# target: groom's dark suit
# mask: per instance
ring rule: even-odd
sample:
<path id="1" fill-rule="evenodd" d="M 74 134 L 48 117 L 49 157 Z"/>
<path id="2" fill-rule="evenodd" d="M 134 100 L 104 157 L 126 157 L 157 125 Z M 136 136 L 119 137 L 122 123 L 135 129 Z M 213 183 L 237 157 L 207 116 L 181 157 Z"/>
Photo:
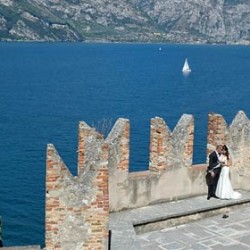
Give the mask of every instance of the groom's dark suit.
<path id="1" fill-rule="evenodd" d="M 208 192 L 208 197 L 206 198 L 210 199 L 210 197 L 216 197 L 215 194 L 216 189 L 217 185 L 217 184 L 221 170 L 221 167 L 218 167 L 219 162 L 218 153 L 215 151 L 213 151 L 209 156 L 209 165 L 207 171 L 207 176 Z M 211 172 L 215 173 L 214 174 L 214 176 L 212 178 Z"/>

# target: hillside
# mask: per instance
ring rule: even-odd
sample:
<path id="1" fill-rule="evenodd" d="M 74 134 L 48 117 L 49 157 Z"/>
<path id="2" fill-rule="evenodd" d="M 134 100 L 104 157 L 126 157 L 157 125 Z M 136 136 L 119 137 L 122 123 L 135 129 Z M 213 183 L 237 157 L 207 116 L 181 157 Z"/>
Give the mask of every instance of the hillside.
<path id="1" fill-rule="evenodd" d="M 122 0 L 32 0 L 0 0 L 0 41 L 104 41 L 127 42 L 161 42 L 184 43 L 216 43 L 239 44 L 250 44 L 250 0 Z"/>

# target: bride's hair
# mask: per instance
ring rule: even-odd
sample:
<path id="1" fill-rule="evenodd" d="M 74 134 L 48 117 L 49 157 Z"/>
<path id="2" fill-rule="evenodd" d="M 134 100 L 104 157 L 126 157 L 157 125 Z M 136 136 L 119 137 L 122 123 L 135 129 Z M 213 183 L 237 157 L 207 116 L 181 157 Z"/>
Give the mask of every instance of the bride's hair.
<path id="1" fill-rule="evenodd" d="M 227 146 L 225 145 L 223 145 L 222 149 L 225 153 L 225 155 L 229 161 L 229 151 Z"/>

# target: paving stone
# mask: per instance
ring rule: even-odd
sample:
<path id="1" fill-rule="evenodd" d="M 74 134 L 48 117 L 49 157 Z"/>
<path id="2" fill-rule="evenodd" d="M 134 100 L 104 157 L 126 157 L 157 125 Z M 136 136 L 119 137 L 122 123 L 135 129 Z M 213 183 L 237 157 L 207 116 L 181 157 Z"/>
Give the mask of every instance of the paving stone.
<path id="1" fill-rule="evenodd" d="M 140 249 L 147 250 L 161 250 L 165 249 L 160 246 L 153 244 L 147 244 L 145 245 L 141 245 L 142 248 Z"/>
<path id="2" fill-rule="evenodd" d="M 250 226 L 250 220 L 246 220 L 242 223 L 241 224 L 249 228 Z M 249 216 L 249 215 L 248 214 L 248 216 Z"/>
<path id="3" fill-rule="evenodd" d="M 214 220 L 218 218 L 216 217 L 212 217 L 214 218 L 205 219 L 200 221 L 199 223 L 207 228 L 207 227 L 212 226 L 218 226 L 220 223 L 216 220 Z"/>
<path id="4" fill-rule="evenodd" d="M 243 233 L 249 230 L 249 227 L 246 226 L 241 224 L 232 224 L 232 223 L 229 225 L 227 226 L 230 227 L 236 231 L 238 232 L 236 233 Z"/>
<path id="5" fill-rule="evenodd" d="M 237 239 L 241 241 L 240 242 L 244 243 L 244 244 L 249 246 L 250 248 L 250 234 L 244 236 L 242 236 L 239 238 Z"/>
<path id="6" fill-rule="evenodd" d="M 236 244 L 237 242 L 236 243 L 234 239 L 231 239 L 227 237 L 228 238 L 224 237 L 218 237 L 217 239 L 216 237 L 216 242 L 219 242 L 217 243 L 225 246 L 228 246 Z"/>
<path id="7" fill-rule="evenodd" d="M 230 247 L 228 246 L 218 245 L 212 248 L 214 249 L 211 250 L 249 250 L 249 249 L 248 247 L 241 244 L 234 244 L 236 245 L 231 245 Z"/>
<path id="8" fill-rule="evenodd" d="M 216 241 L 216 237 L 212 238 L 214 239 L 205 240 L 200 242 L 200 244 L 201 244 L 205 246 L 211 247 L 216 245 L 219 243 Z"/>
<path id="9" fill-rule="evenodd" d="M 206 230 L 207 229 L 201 226 L 197 223 L 193 223 L 195 224 L 190 224 L 190 226 L 185 229 L 187 235 L 191 235 L 188 237 L 191 237 L 195 239 L 196 240 L 201 240 L 205 238 L 211 237 L 212 234 Z"/>
<path id="10" fill-rule="evenodd" d="M 218 225 L 214 225 L 208 226 L 207 227 L 208 230 L 214 233 L 218 233 L 221 229 L 221 225 L 219 223 Z"/>
<path id="11" fill-rule="evenodd" d="M 196 240 L 192 238 L 188 237 L 185 234 L 184 235 L 182 230 L 176 230 L 172 231 L 166 232 L 165 236 L 162 240 L 162 238 L 155 240 L 158 242 L 162 244 L 165 242 L 166 244 L 168 241 L 168 239 L 173 239 L 177 242 L 182 243 L 190 243 L 190 244 L 195 242 Z"/>
<path id="12" fill-rule="evenodd" d="M 185 249 L 186 247 L 186 246 L 177 242 L 174 242 L 169 244 L 163 245 L 164 250 L 165 249 L 170 250 L 174 250 Z"/>
<path id="13" fill-rule="evenodd" d="M 242 202 L 249 202 L 247 207 L 247 203 L 242 207 L 236 210 L 232 210 L 232 205 L 238 204 L 239 201 L 231 200 L 226 200 L 212 199 L 207 201 L 205 196 L 195 197 L 183 200 L 158 204 L 150 206 L 111 214 L 110 221 L 110 228 L 112 232 L 111 250 L 148 250 L 178 249 L 193 250 L 221 250 L 225 249 L 230 250 L 238 249 L 241 250 L 250 249 L 250 217 L 249 219 L 250 209 L 250 192 L 242 191 L 244 199 Z M 215 215 L 192 222 L 169 228 L 164 228 L 160 230 L 137 235 L 132 225 L 162 219 L 166 219 L 167 217 L 182 216 L 188 213 L 199 213 L 203 210 L 214 211 L 214 209 L 230 206 L 226 209 L 222 209 L 223 213 Z M 225 219 L 221 218 L 225 212 L 229 217 Z"/>
<path id="14" fill-rule="evenodd" d="M 211 250 L 211 248 L 209 246 L 203 245 L 198 242 L 199 243 L 195 243 L 190 246 L 191 247 L 186 250 Z"/>
<path id="15" fill-rule="evenodd" d="M 221 228 L 218 232 L 219 235 L 226 236 L 228 237 L 233 235 L 237 234 L 237 230 L 236 230 L 232 228 Z"/>

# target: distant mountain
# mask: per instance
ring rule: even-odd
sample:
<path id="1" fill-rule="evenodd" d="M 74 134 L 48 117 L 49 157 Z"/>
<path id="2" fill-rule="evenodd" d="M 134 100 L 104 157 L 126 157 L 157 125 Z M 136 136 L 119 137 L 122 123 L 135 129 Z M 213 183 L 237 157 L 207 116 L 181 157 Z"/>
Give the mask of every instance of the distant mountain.
<path id="1" fill-rule="evenodd" d="M 250 0 L 0 0 L 0 41 L 104 41 L 127 42 L 160 42 L 183 43 L 216 43 L 239 44 L 250 44 Z"/>

